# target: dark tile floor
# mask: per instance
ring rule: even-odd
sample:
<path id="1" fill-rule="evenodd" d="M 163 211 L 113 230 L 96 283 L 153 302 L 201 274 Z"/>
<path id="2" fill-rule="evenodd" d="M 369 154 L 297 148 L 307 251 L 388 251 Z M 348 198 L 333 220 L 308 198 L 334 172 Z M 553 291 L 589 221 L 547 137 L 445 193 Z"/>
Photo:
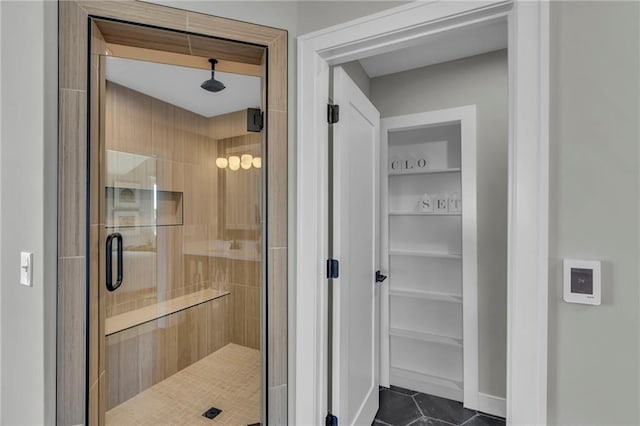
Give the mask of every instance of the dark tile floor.
<path id="1" fill-rule="evenodd" d="M 460 425 L 469 426 L 505 426 L 505 419 L 481 413 L 464 408 L 462 403 L 426 394 L 397 387 L 391 385 L 390 389 L 380 387 L 380 405 L 373 426 L 379 425 L 394 426 L 421 426 L 425 425 L 442 426 Z"/>

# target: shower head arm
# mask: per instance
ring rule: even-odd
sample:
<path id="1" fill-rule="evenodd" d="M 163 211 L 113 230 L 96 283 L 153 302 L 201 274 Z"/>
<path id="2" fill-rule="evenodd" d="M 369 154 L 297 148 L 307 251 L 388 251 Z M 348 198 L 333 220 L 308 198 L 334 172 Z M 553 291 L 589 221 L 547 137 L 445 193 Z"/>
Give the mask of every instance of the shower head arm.
<path id="1" fill-rule="evenodd" d="M 214 79 L 215 67 L 218 62 L 219 61 L 214 58 L 210 58 L 208 61 L 210 62 L 211 66 L 211 78 Z"/>

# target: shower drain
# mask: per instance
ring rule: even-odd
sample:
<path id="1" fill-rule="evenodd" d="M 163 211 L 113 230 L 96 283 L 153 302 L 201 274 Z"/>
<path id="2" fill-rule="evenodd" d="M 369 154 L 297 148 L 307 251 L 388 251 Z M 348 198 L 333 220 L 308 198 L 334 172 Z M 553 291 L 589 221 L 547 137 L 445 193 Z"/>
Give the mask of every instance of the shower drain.
<path id="1" fill-rule="evenodd" d="M 209 419 L 213 419 L 217 416 L 223 411 L 219 409 L 214 407 L 211 407 L 205 412 L 201 415 Z"/>

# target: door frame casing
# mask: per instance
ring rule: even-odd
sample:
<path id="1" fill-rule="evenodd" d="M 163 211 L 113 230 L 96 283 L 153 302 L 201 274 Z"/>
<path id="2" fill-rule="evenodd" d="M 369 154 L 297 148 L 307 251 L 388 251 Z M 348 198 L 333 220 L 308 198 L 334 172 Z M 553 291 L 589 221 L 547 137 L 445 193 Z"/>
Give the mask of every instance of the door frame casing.
<path id="1" fill-rule="evenodd" d="M 508 24 L 509 110 L 508 294 L 507 319 L 507 422 L 511 424 L 545 424 L 547 420 L 547 363 L 549 143 L 548 132 L 549 98 L 549 2 L 542 0 L 523 2 L 486 0 L 471 2 L 416 2 L 298 37 L 298 76 L 297 185 L 296 284 L 294 320 L 290 335 L 294 342 L 292 370 L 296 373 L 290 385 L 292 408 L 291 419 L 294 424 L 320 424 L 327 411 L 327 299 L 325 261 L 328 257 L 328 127 L 325 122 L 329 90 L 329 67 L 425 42 L 431 37 L 484 22 L 506 20 Z"/>
<path id="2" fill-rule="evenodd" d="M 267 240 L 266 255 L 268 306 L 265 364 L 268 374 L 264 398 L 268 403 L 268 421 L 275 424 L 286 423 L 288 375 L 287 310 L 287 159 L 287 54 L 288 34 L 285 30 L 132 0 L 112 1 L 65 0 L 58 2 L 58 61 L 59 67 L 58 96 L 59 112 L 58 175 L 57 374 L 57 424 L 99 424 L 99 403 L 97 395 L 104 392 L 105 376 L 97 366 L 105 360 L 98 360 L 95 339 L 86 339 L 87 335 L 99 335 L 97 290 L 99 259 L 92 254 L 99 252 L 97 195 L 100 191 L 96 170 L 100 162 L 96 147 L 99 140 L 95 117 L 89 118 L 91 92 L 96 90 L 94 81 L 89 80 L 90 57 L 101 53 L 100 40 L 90 38 L 89 28 L 90 18 L 105 18 L 190 34 L 208 36 L 263 46 L 267 51 L 267 84 L 266 135 L 269 142 L 265 165 L 267 182 L 266 223 Z"/>

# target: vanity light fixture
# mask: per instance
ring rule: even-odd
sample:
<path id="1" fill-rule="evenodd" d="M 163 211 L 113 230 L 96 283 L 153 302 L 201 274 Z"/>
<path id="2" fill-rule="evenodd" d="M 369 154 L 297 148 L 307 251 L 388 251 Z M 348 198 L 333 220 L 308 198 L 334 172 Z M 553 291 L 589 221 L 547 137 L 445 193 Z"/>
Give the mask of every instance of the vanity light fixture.
<path id="1" fill-rule="evenodd" d="M 234 171 L 239 170 L 241 162 L 240 157 L 236 156 L 231 156 L 228 158 L 229 168 Z"/>
<path id="2" fill-rule="evenodd" d="M 240 156 L 231 156 L 227 158 L 221 157 L 216 158 L 215 163 L 217 167 L 221 169 L 226 169 L 228 166 L 230 170 L 235 171 L 239 170 L 241 168 L 245 170 L 251 169 L 252 167 L 258 169 L 262 167 L 262 157 L 255 157 L 250 154 L 244 154 Z"/>
<path id="3" fill-rule="evenodd" d="M 253 156 L 250 154 L 245 154 L 241 156 L 241 167 L 246 170 L 247 169 L 251 168 L 252 164 Z"/>
<path id="4" fill-rule="evenodd" d="M 216 159 L 216 166 L 219 168 L 223 169 L 227 167 L 229 162 L 228 162 L 227 158 L 221 157 L 220 157 Z"/>

